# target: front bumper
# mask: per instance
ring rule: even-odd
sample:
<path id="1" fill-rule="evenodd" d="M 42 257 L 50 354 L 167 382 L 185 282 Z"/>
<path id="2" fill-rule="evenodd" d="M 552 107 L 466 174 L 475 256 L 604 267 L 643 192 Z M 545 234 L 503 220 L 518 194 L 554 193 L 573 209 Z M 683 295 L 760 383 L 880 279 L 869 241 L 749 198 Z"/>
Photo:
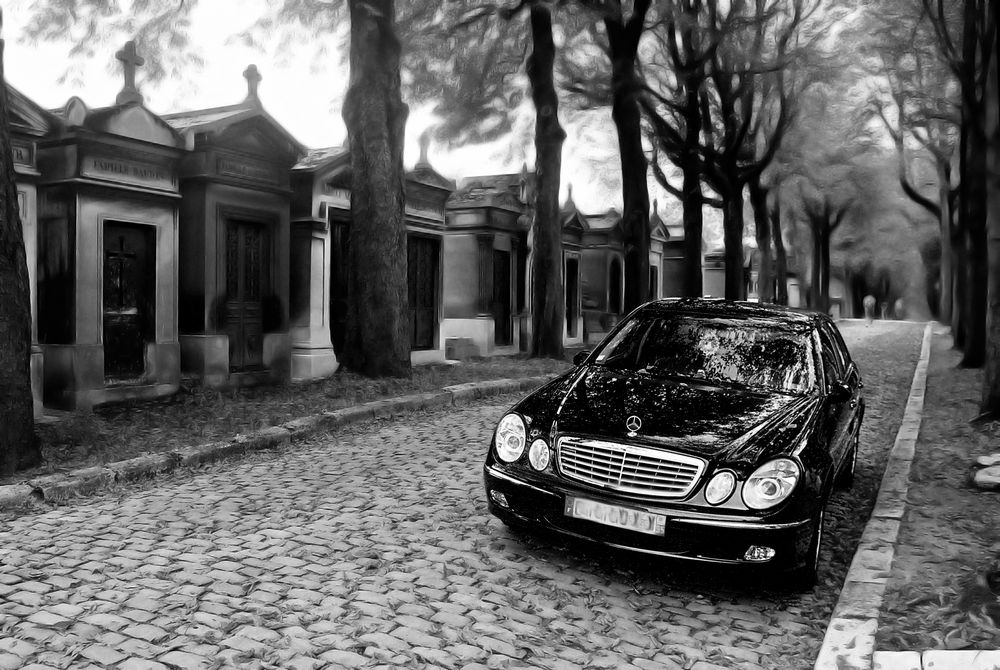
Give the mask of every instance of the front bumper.
<path id="1" fill-rule="evenodd" d="M 596 542 L 606 546 L 667 557 L 724 564 L 766 565 L 781 570 L 799 568 L 807 563 L 814 524 L 808 517 L 775 523 L 767 520 L 688 512 L 674 508 L 633 501 L 589 489 L 571 487 L 564 482 L 552 483 L 526 480 L 487 463 L 483 470 L 489 511 L 505 522 L 554 532 L 567 536 Z M 565 502 L 568 495 L 663 515 L 666 519 L 664 535 L 652 535 L 565 516 Z M 750 546 L 762 546 L 774 549 L 774 556 L 765 562 L 744 560 Z M 499 504 L 492 495 L 493 491 L 503 494 L 507 506 Z"/>

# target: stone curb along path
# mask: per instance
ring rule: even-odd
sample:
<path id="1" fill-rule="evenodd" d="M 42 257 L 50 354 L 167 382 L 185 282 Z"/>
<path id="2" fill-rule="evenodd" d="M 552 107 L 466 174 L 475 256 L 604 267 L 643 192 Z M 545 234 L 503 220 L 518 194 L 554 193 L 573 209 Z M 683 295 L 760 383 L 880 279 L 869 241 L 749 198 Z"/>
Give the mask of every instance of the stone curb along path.
<path id="1" fill-rule="evenodd" d="M 813 670 L 975 670 L 1000 667 L 1000 651 L 935 650 L 923 652 L 875 652 L 874 647 L 879 615 L 886 587 L 889 580 L 902 518 L 905 512 L 910 470 L 921 425 L 933 328 L 933 323 L 928 323 L 925 328 L 922 344 L 902 421 L 887 462 L 874 507 L 850 566 L 838 601 L 832 615 Z"/>
<path id="2" fill-rule="evenodd" d="M 932 327 L 929 322 L 925 327 L 920 355 L 916 367 L 902 421 L 889 456 L 873 510 L 866 525 L 845 579 L 841 594 L 834 608 L 814 670 L 872 670 L 875 636 L 879 614 L 886 586 L 890 577 L 895 545 L 904 512 L 909 481 L 909 473 L 921 424 L 932 333 Z"/>
<path id="3" fill-rule="evenodd" d="M 73 497 L 95 492 L 110 485 L 150 477 L 186 466 L 194 466 L 259 450 L 276 448 L 339 427 L 370 420 L 395 416 L 409 412 L 444 407 L 465 405 L 482 398 L 533 390 L 559 375 L 553 374 L 515 379 L 502 379 L 452 385 L 437 391 L 384 399 L 304 417 L 249 434 L 238 434 L 230 440 L 203 444 L 163 453 L 149 454 L 121 461 L 31 479 L 22 483 L 0 486 L 0 510 L 21 508 L 36 501 L 55 503 L 64 502 Z"/>

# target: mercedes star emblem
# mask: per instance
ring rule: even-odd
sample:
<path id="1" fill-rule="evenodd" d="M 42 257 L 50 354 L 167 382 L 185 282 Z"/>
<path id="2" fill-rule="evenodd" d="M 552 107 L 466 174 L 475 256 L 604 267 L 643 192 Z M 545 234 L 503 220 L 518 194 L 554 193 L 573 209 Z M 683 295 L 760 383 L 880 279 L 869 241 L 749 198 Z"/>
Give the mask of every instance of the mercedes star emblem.
<path id="1" fill-rule="evenodd" d="M 629 437 L 634 437 L 642 425 L 642 420 L 638 416 L 634 415 L 630 415 L 625 422 Z"/>

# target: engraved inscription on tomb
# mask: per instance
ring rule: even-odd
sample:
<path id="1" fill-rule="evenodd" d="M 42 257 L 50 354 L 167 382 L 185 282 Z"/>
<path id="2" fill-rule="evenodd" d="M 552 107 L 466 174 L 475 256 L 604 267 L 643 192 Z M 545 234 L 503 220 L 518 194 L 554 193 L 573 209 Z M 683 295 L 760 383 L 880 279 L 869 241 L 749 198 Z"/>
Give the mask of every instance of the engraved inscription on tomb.
<path id="1" fill-rule="evenodd" d="M 84 176 L 113 180 L 137 185 L 168 189 L 175 189 L 175 182 L 171 173 L 167 170 L 158 166 L 115 158 L 92 156 L 85 160 L 82 172 Z"/>
<path id="2" fill-rule="evenodd" d="M 234 177 L 268 183 L 278 183 L 279 179 L 277 172 L 271 166 L 243 159 L 239 160 L 220 156 L 217 161 L 217 170 L 220 175 Z"/>

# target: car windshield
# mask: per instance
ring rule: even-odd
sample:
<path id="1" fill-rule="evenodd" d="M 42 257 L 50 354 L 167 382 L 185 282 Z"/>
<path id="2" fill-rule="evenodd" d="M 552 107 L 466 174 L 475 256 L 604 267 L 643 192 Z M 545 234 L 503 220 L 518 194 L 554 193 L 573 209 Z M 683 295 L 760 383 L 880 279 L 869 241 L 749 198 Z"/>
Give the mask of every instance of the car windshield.
<path id="1" fill-rule="evenodd" d="M 730 383 L 788 393 L 805 393 L 814 387 L 816 377 L 812 344 L 808 330 L 791 328 L 763 319 L 732 319 L 686 315 L 640 315 L 631 320 L 596 353 L 595 362 L 605 366 L 648 373 L 659 376 L 677 376 L 713 382 Z"/>

